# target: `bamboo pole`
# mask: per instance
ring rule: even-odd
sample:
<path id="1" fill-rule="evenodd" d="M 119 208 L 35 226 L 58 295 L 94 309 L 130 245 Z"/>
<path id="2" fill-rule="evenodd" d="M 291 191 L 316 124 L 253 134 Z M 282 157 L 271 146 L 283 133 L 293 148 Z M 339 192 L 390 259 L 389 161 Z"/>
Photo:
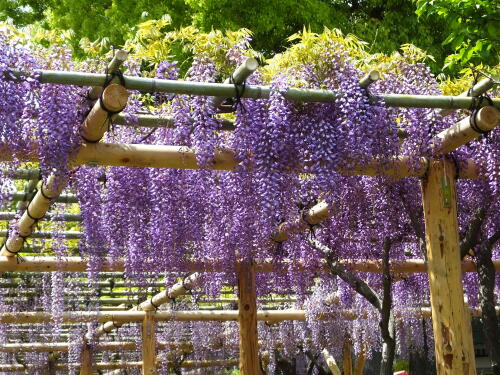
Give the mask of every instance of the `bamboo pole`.
<path id="1" fill-rule="evenodd" d="M 3 171 L 2 169 L 2 174 L 9 178 L 14 179 L 20 179 L 27 180 L 38 179 L 40 175 L 40 171 L 37 169 L 21 169 L 13 171 L 12 170 L 4 169 Z"/>
<path id="2" fill-rule="evenodd" d="M 111 84 L 106 87 L 102 93 L 102 100 L 96 102 L 85 120 L 84 120 L 81 131 L 81 135 L 84 140 L 88 142 L 98 142 L 103 136 L 108 129 L 110 124 L 117 113 L 124 109 L 128 100 L 128 91 L 122 86 L 118 84 Z M 115 114 L 110 114 L 111 112 Z"/>
<path id="3" fill-rule="evenodd" d="M 455 196 L 455 169 L 452 163 L 446 161 L 442 162 L 434 161 L 429 166 L 428 178 L 422 182 L 422 189 L 429 276 L 437 371 L 438 375 L 455 374 L 476 374 L 475 358 L 472 341 L 472 336 L 470 320 L 466 318 L 463 289 L 460 268 L 460 257 L 457 214 Z"/>
<path id="4" fill-rule="evenodd" d="M 226 84 L 234 84 L 239 85 L 243 83 L 251 74 L 253 74 L 258 67 L 258 61 L 254 58 L 247 58 L 232 74 L 231 78 L 226 79 L 224 82 Z M 223 102 L 227 97 L 220 96 L 218 97 L 213 97 L 210 102 L 213 107 L 218 108 Z"/>
<path id="5" fill-rule="evenodd" d="M 40 219 L 44 217 L 50 206 L 52 199 L 60 195 L 66 184 L 65 178 L 51 174 L 32 199 L 21 218 L 12 225 L 17 229 L 12 231 L 0 250 L 0 256 L 8 256 L 13 257 L 20 251 L 26 238 L 31 235 L 34 224 Z M 125 107 L 128 94 L 124 88 L 120 85 L 112 84 L 103 91 L 102 104 L 106 107 L 102 109 L 101 101 L 97 102 L 87 116 L 82 125 L 81 133 L 85 140 L 90 141 L 95 141 L 101 138 L 108 126 L 110 118 L 109 114 L 105 109 L 113 111 L 120 111 Z"/>
<path id="6" fill-rule="evenodd" d="M 143 92 L 166 92 L 182 94 L 228 97 L 233 97 L 236 93 L 233 84 L 207 83 L 126 76 L 125 81 L 126 88 Z M 382 94 L 377 98 L 383 100 L 387 106 L 434 108 L 442 108 L 465 109 L 470 108 L 473 103 L 473 99 L 469 97 L 389 94 Z M 11 70 L 10 74 L 18 79 L 36 73 L 40 82 L 84 86 L 102 86 L 107 78 L 104 74 L 42 70 L 30 72 Z M 294 101 L 323 102 L 331 102 L 336 100 L 341 94 L 330 90 L 290 88 L 283 95 L 286 99 Z M 244 92 L 241 96 L 245 98 L 268 99 L 271 91 L 270 86 L 261 86 L 247 85 Z M 494 106 L 500 109 L 500 99 L 493 99 Z M 481 106 L 488 105 L 488 100 L 477 103 Z"/>
<path id="7" fill-rule="evenodd" d="M 65 323 L 98 322 L 107 322 L 112 320 L 118 324 L 130 322 L 138 323 L 143 321 L 146 313 L 145 311 L 119 311 L 109 312 L 81 311 L 67 312 L 63 313 L 61 320 Z M 156 321 L 239 321 L 239 314 L 238 310 L 218 310 L 214 311 L 194 310 L 187 310 L 185 311 L 156 311 L 154 314 Z M 11 324 L 31 324 L 46 323 L 52 321 L 52 314 L 44 312 L 12 312 L 10 313 L 0 313 L 0 323 Z M 305 311 L 298 309 L 285 309 L 283 310 L 260 310 L 256 311 L 256 320 L 265 322 L 274 323 L 291 320 L 304 321 L 306 317 Z M 368 312 L 358 312 L 351 310 L 341 310 L 334 313 L 326 313 L 317 317 L 319 319 L 324 320 L 341 318 L 346 320 L 365 319 L 371 318 Z M 419 309 L 409 309 L 409 311 L 417 317 L 431 317 L 431 309 L 423 307 Z M 470 308 L 468 313 L 472 316 L 477 317 L 481 316 L 481 311 L 476 308 Z M 497 315 L 500 315 L 500 307 L 496 306 Z M 395 318 L 399 318 L 398 313 Z"/>
<path id="8" fill-rule="evenodd" d="M 180 364 L 180 368 L 197 368 L 220 367 L 231 367 L 237 365 L 238 361 L 236 360 L 200 360 L 196 361 L 185 361 Z M 136 361 L 134 362 L 99 362 L 94 364 L 93 367 L 96 370 L 107 370 L 120 369 L 132 367 L 142 367 L 142 361 Z M 0 364 L 0 371 L 9 372 L 15 372 L 19 371 L 23 372 L 27 369 L 23 365 L 17 364 Z M 69 366 L 67 363 L 55 364 L 56 370 L 68 370 Z M 174 364 L 170 362 L 165 365 L 171 369 L 174 365 Z M 70 364 L 77 367 L 80 366 L 79 362 Z M 26 367 L 29 370 L 34 368 L 31 364 Z"/>
<path id="9" fill-rule="evenodd" d="M 154 316 L 154 312 L 150 311 L 146 311 L 144 319 L 142 323 L 142 375 L 157 375 L 156 366 L 156 324 Z"/>
<path id="10" fill-rule="evenodd" d="M 124 50 L 119 50 L 114 53 L 114 55 L 112 59 L 107 66 L 107 73 L 112 74 L 118 72 L 121 66 L 126 60 L 128 56 L 128 52 Z M 94 86 L 88 91 L 87 98 L 92 101 L 97 100 L 103 91 L 101 86 Z"/>
<path id="11" fill-rule="evenodd" d="M 32 342 L 30 343 L 14 343 L 0 344 L 0 352 L 10 353 L 23 352 L 66 352 L 69 350 L 70 344 L 66 342 L 59 342 L 53 343 L 49 342 L 45 343 L 37 342 Z M 96 343 L 92 348 L 97 351 L 130 350 L 138 350 L 137 342 L 129 341 L 131 342 L 104 342 Z M 158 342 L 157 346 L 159 349 L 180 350 L 186 351 L 188 352 L 193 351 L 193 344 L 189 342 Z"/>
<path id="12" fill-rule="evenodd" d="M 62 194 L 52 200 L 53 202 L 62 203 L 78 203 L 78 199 L 76 195 L 72 194 Z M 11 198 L 13 201 L 20 200 L 32 200 L 32 198 L 36 195 L 33 193 L 27 194 L 19 192 L 18 192 L 11 194 Z"/>
<path id="13" fill-rule="evenodd" d="M 359 84 L 362 88 L 366 88 L 373 83 L 379 80 L 380 78 L 380 74 L 379 72 L 375 70 L 372 70 L 366 74 L 360 81 Z"/>
<path id="14" fill-rule="evenodd" d="M 366 361 L 366 352 L 367 348 L 364 346 L 363 345 L 361 352 L 360 352 L 356 361 L 356 367 L 355 365 L 354 375 L 362 375 L 363 373 Z"/>
<path id="15" fill-rule="evenodd" d="M 500 112 L 495 107 L 487 106 L 480 109 L 475 113 L 441 132 L 436 137 L 436 147 L 440 154 L 446 154 L 471 141 L 479 137 L 482 134 L 473 128 L 486 132 L 493 130 L 500 122 Z"/>
<path id="16" fill-rule="evenodd" d="M 54 232 L 48 231 L 40 231 L 36 232 L 31 232 L 30 237 L 33 238 L 50 238 L 54 236 Z M 81 232 L 73 231 L 66 231 L 58 234 L 62 236 L 66 239 L 79 239 L 81 236 Z M 7 229 L 0 229 L 0 238 L 9 236 L 9 233 Z"/>
<path id="17" fill-rule="evenodd" d="M 175 121 L 173 117 L 164 117 L 152 115 L 142 114 L 137 115 L 137 121 L 127 121 L 127 118 L 123 114 L 119 114 L 114 118 L 113 123 L 114 125 L 135 126 L 143 127 L 156 128 L 174 128 L 174 121 Z M 218 119 L 222 124 L 221 130 L 235 130 L 234 121 L 226 119 Z"/>
<path id="18" fill-rule="evenodd" d="M 16 230 L 12 231 L 3 245 L 0 250 L 0 256 L 4 256 L 13 257 L 21 249 L 26 237 L 31 235 L 33 226 L 36 222 L 35 218 L 42 218 L 48 209 L 52 198 L 54 198 L 60 194 L 64 186 L 64 182 L 59 178 L 52 174 L 48 178 L 44 185 L 42 182 L 41 187 L 29 204 L 24 213 L 18 221 L 14 223 Z"/>
<path id="19" fill-rule="evenodd" d="M 199 169 L 194 149 L 182 146 L 149 145 L 139 144 L 115 144 L 98 143 L 84 145 L 73 159 L 74 165 L 83 165 L 87 164 L 96 165 L 163 168 L 186 169 Z M 422 158 L 418 159 L 405 157 L 399 157 L 394 159 L 378 160 L 358 164 L 347 170 L 338 170 L 339 173 L 348 175 L 387 176 L 392 178 L 421 177 L 425 174 L 428 159 Z M 211 164 L 211 170 L 235 170 L 238 164 L 234 152 L 230 150 L 216 150 L 214 159 Z M 473 163 L 460 171 L 460 178 L 477 178 L 477 173 Z M 37 161 L 36 156 L 33 160 L 27 161 Z"/>
<path id="20" fill-rule="evenodd" d="M 257 315 L 255 276 L 255 271 L 250 261 L 244 261 L 239 264 L 238 275 L 238 311 L 239 333 L 239 350 L 240 354 L 239 369 L 241 375 L 260 375 L 261 371 L 259 363 L 258 352 Z"/>
<path id="21" fill-rule="evenodd" d="M 182 146 L 151 145 L 139 144 L 122 144 L 95 143 L 83 145 L 79 151 L 73 156 L 71 162 L 73 166 L 82 165 L 95 165 L 163 168 L 186 169 L 199 169 L 197 162 L 195 149 Z M 354 165 L 347 169 L 340 169 L 336 172 L 347 175 L 386 176 L 395 179 L 407 177 L 423 177 L 427 169 L 428 160 L 424 157 L 418 158 L 402 156 L 391 159 L 382 159 L 363 162 Z M 216 170 L 235 170 L 238 164 L 234 151 L 230 150 L 216 150 L 211 169 Z M 459 178 L 478 179 L 478 170 L 473 161 L 469 160 L 459 171 Z M 37 154 L 32 150 L 26 150 L 23 154 L 15 153 L 18 160 L 39 162 Z M 0 160 L 5 161 L 13 160 L 13 154 L 4 146 L 0 151 Z M 299 165 L 296 170 L 301 170 Z"/>
<path id="22" fill-rule="evenodd" d="M 170 288 L 159 293 L 152 297 L 148 300 L 143 302 L 138 306 L 130 310 L 130 312 L 139 311 L 148 311 L 155 310 L 163 304 L 172 301 L 177 297 L 186 293 L 194 287 L 197 283 L 201 281 L 201 275 L 196 272 L 185 279 L 175 284 Z M 95 330 L 93 334 L 94 337 L 99 337 L 121 326 L 120 322 L 110 319 Z"/>
<path id="23" fill-rule="evenodd" d="M 352 363 L 351 346 L 352 348 L 351 342 L 349 338 L 346 338 L 343 345 L 343 375 L 351 375 L 353 374 Z"/>
<path id="24" fill-rule="evenodd" d="M 474 85 L 470 91 L 466 91 L 460 94 L 459 96 L 467 96 L 476 97 L 481 95 L 493 87 L 494 83 L 494 81 L 490 78 L 484 78 L 475 85 Z M 443 109 L 439 111 L 439 113 L 442 117 L 444 117 L 454 112 L 452 109 Z"/>
<path id="25" fill-rule="evenodd" d="M 48 213 L 44 216 L 44 220 L 53 221 L 70 221 L 77 222 L 82 221 L 82 218 L 80 214 L 54 214 Z M 14 212 L 0 212 L 0 220 L 12 220 L 16 217 L 16 213 Z"/>
<path id="26" fill-rule="evenodd" d="M 83 343 L 83 347 L 81 355 L 81 360 L 80 375 L 92 375 L 93 370 L 92 367 L 92 354 L 91 349 L 87 342 Z"/>
<path id="27" fill-rule="evenodd" d="M 336 362 L 334 357 L 330 354 L 326 348 L 325 347 L 322 351 L 323 356 L 328 367 L 329 368 L 332 375 L 341 375 L 340 369 L 339 368 Z"/>
<path id="28" fill-rule="evenodd" d="M 42 256 L 32 257 L 26 256 L 23 262 L 19 263 L 11 257 L 0 257 L 0 272 L 54 272 L 58 271 L 69 272 L 87 272 L 87 260 L 77 257 L 63 257 L 59 259 L 49 256 Z M 284 259 L 277 263 L 269 259 L 256 259 L 254 267 L 256 272 L 260 273 L 281 272 L 329 272 L 324 262 L 311 264 L 301 261 L 292 261 Z M 402 261 L 395 260 L 390 262 L 392 271 L 396 274 L 404 274 L 423 273 L 427 272 L 427 266 L 422 259 L 410 259 Z M 339 262 L 352 271 L 371 273 L 382 273 L 381 260 L 345 259 Z M 222 272 L 225 268 L 224 262 L 217 260 L 207 260 L 205 261 L 198 261 L 186 262 L 185 266 L 182 271 Z M 101 267 L 102 272 L 111 271 L 123 272 L 126 267 L 122 259 L 111 262 L 103 260 Z M 461 264 L 463 273 L 477 272 L 476 264 L 471 260 L 464 260 Z M 500 272 L 500 259 L 493 259 L 496 272 Z"/>

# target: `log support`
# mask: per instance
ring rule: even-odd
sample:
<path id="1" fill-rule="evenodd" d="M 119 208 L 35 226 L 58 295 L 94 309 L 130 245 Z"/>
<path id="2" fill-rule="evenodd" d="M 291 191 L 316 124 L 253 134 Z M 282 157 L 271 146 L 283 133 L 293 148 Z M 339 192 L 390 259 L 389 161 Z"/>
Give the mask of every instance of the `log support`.
<path id="1" fill-rule="evenodd" d="M 343 349 L 343 374 L 346 375 L 352 375 L 353 373 L 352 358 L 351 354 L 352 344 L 350 340 L 350 338 L 346 338 L 344 342 Z"/>
<path id="2" fill-rule="evenodd" d="M 244 261 L 239 264 L 238 281 L 238 310 L 239 332 L 239 344 L 240 350 L 239 369 L 241 375 L 261 375 L 258 354 L 257 316 L 256 296 L 255 273 L 253 265 L 248 261 Z"/>
<path id="3" fill-rule="evenodd" d="M 154 311 L 147 311 L 144 320 L 142 324 L 142 375 L 157 375 L 156 362 L 156 322 L 154 318 Z"/>
<path id="4" fill-rule="evenodd" d="M 476 374 L 475 357 L 473 347 L 470 319 L 466 313 L 467 309 L 464 303 L 460 256 L 455 184 L 456 172 L 453 162 L 446 161 L 434 161 L 430 163 L 427 178 L 422 181 L 422 190 L 426 237 L 429 276 L 435 348 L 437 375 L 468 374 Z"/>
<path id="5" fill-rule="evenodd" d="M 92 354 L 91 349 L 88 343 L 85 341 L 83 345 L 80 364 L 81 362 L 80 371 L 80 375 L 92 375 Z"/>
<path id="6" fill-rule="evenodd" d="M 364 345 L 358 356 L 356 361 L 356 365 L 354 371 L 354 375 L 362 375 L 363 373 L 366 361 L 366 353 L 367 349 Z"/>

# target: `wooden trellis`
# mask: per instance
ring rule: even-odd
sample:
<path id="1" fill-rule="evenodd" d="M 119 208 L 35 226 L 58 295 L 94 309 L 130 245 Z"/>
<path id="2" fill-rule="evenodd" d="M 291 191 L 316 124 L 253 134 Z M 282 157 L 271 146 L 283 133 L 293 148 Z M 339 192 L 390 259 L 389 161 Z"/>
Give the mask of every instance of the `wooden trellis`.
<path id="1" fill-rule="evenodd" d="M 422 182 L 428 260 L 392 261 L 391 270 L 396 275 L 424 272 L 429 274 L 432 307 L 413 311 L 418 316 L 432 316 L 434 329 L 436 361 L 439 375 L 460 373 L 475 374 L 475 363 L 469 315 L 479 315 L 477 310 L 468 310 L 464 303 L 461 272 L 476 272 L 473 261 L 460 261 L 455 192 L 455 178 L 478 178 L 478 167 L 473 159 L 460 168 L 447 161 L 430 161 L 425 158 L 409 166 L 405 157 L 391 160 L 376 160 L 338 173 L 373 176 L 382 175 L 398 178 L 427 176 Z M 90 374 L 97 369 L 109 370 L 129 366 L 142 367 L 142 374 L 155 375 L 161 362 L 156 353 L 158 348 L 170 348 L 178 344 L 157 342 L 155 331 L 159 321 L 239 321 L 239 360 L 213 361 L 185 361 L 183 367 L 230 366 L 238 363 L 242 375 L 259 375 L 257 320 L 273 323 L 288 320 L 305 320 L 305 312 L 301 310 L 257 310 L 255 274 L 261 272 L 279 272 L 275 264 L 265 259 L 255 259 L 251 262 L 237 262 L 234 267 L 238 277 L 238 311 L 157 311 L 158 307 L 184 294 L 203 281 L 203 272 L 223 271 L 223 263 L 217 259 L 200 262 L 186 262 L 184 270 L 193 272 L 189 277 L 132 308 L 111 311 L 64 313 L 61 321 L 69 323 L 95 321 L 103 323 L 85 338 L 85 342 L 95 339 L 127 322 L 142 323 L 142 362 L 92 364 L 92 354 L 88 344 L 83 345 L 79 374 Z M 111 119 L 98 100 L 82 125 L 82 137 L 86 142 L 71 158 L 71 166 L 90 164 L 116 166 L 198 169 L 195 150 L 187 147 L 96 143 L 108 128 Z M 61 195 L 66 182 L 49 175 L 36 194 L 18 194 L 13 197 L 30 201 L 18 223 L 19 231 L 8 236 L 0 252 L 0 272 L 84 272 L 87 268 L 86 260 L 76 257 L 57 259 L 50 257 L 26 257 L 24 262 L 18 263 L 15 257 L 28 236 L 43 238 L 50 235 L 33 231 L 34 218 L 54 219 L 48 212 L 51 201 L 76 202 L 75 196 Z M 222 84 L 174 81 L 125 76 L 123 87 L 118 79 L 101 91 L 106 78 L 103 74 L 68 72 L 40 71 L 40 82 L 49 83 L 95 86 L 89 91 L 89 98 L 96 100 L 101 95 L 106 108 L 116 113 L 126 106 L 128 95 L 127 89 L 213 96 L 212 105 L 219 108 L 224 98 L 234 96 L 235 86 L 227 82 Z M 476 113 L 474 127 L 468 117 L 438 134 L 433 141 L 440 148 L 434 150 L 436 156 L 448 153 L 481 135 L 475 130 L 490 131 L 500 123 L 500 99 L 493 99 Z M 381 97 L 388 106 L 442 108 L 442 116 L 457 108 L 469 108 L 475 99 L 467 96 L 448 97 L 386 94 Z M 333 216 L 340 208 L 320 202 L 294 221 L 279 225 L 272 238 L 277 242 L 284 242 L 292 235 Z M 338 94 L 333 91 L 290 88 L 284 97 L 290 100 L 327 102 L 336 100 Z M 40 351 L 68 351 L 68 344 L 61 343 L 0 344 L 0 351 L 9 352 Z M 52 315 L 42 312 L 0 313 L 0 323 L 39 323 L 51 321 Z M 238 164 L 233 151 L 216 151 L 212 169 L 233 170 Z M 351 343 L 347 339 L 344 348 L 344 374 L 362 374 L 365 356 L 363 351 L 355 366 L 351 363 Z M 362 272 L 382 272 L 381 260 L 362 261 L 342 260 L 349 269 Z M 240 84 L 258 68 L 255 59 L 249 59 L 233 73 L 233 83 Z M 139 117 L 139 126 L 171 127 L 174 119 L 143 115 Z M 135 342 L 108 342 L 95 345 L 94 350 L 139 350 Z M 246 85 L 242 98 L 269 98 L 270 87 Z M 469 93 L 476 97 L 492 87 L 493 81 L 486 79 L 477 84 Z M 315 266 L 294 263 L 297 272 L 327 272 L 322 263 Z M 117 71 L 127 54 L 120 50 L 108 67 L 109 72 Z M 102 263 L 102 271 L 124 272 L 124 262 Z M 18 160 L 38 161 L 36 150 L 27 150 L 15 155 Z M 37 171 L 18 171 L 13 177 L 36 180 L 39 176 Z M 359 82 L 363 88 L 380 78 L 373 70 Z M 333 356 L 324 351 L 325 358 L 333 374 L 339 373 Z M 0 364 L 0 371 L 24 371 L 24 366 Z M 363 313 L 347 311 L 341 313 L 343 319 L 364 318 Z M 13 160 L 13 153 L 4 148 L 0 152 L 0 160 Z M 57 220 L 80 221 L 81 216 L 66 214 Z M 14 220 L 14 213 L 0 213 L 0 220 Z M 114 115 L 115 124 L 125 124 L 123 116 Z M 54 364 L 54 370 L 66 370 L 68 365 Z M 223 129 L 234 128 L 233 122 L 225 120 Z M 77 233 L 66 233 L 66 238 L 79 238 Z M 500 260 L 494 260 L 496 272 L 500 272 Z M 184 350 L 192 350 L 192 343 L 184 343 Z M 446 192 L 442 189 L 443 175 L 448 188 Z M 25 72 L 13 72 L 19 78 Z"/>

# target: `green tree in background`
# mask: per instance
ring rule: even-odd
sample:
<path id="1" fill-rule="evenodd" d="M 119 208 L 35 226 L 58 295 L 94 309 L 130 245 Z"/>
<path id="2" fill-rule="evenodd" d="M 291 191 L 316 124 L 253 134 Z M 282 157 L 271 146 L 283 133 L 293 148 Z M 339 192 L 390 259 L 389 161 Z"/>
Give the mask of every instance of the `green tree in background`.
<path id="1" fill-rule="evenodd" d="M 350 33 L 369 43 L 371 53 L 381 52 L 388 53 L 398 49 L 402 44 L 411 43 L 435 57 L 436 62 L 432 67 L 436 73 L 440 71 L 446 57 L 455 52 L 456 46 L 454 42 L 446 43 L 445 39 L 456 30 L 457 21 L 451 17 L 424 17 L 435 13 L 424 13 L 430 3 L 476 3 L 476 0 L 418 0 L 420 19 L 416 14 L 417 2 L 408 0 L 199 0 L 172 0 L 168 1 L 136 0 L 4 0 L 0 2 L 0 19 L 12 18 L 15 25 L 20 26 L 36 23 L 47 29 L 60 30 L 73 29 L 69 43 L 81 54 L 80 41 L 84 37 L 91 41 L 100 40 L 101 47 L 122 46 L 126 40 L 133 38 L 137 30 L 136 25 L 145 21 L 159 19 L 166 14 L 170 14 L 171 22 L 164 27 L 169 30 L 192 25 L 204 32 L 209 32 L 214 29 L 234 31 L 243 28 L 251 30 L 253 35 L 252 47 L 268 57 L 287 48 L 290 44 L 287 38 L 305 27 L 314 32 L 322 32 L 324 27 L 341 29 L 345 34 Z M 489 54 L 482 52 L 488 63 L 494 62 L 490 55 L 494 54 L 494 30 L 485 26 L 488 33 L 479 42 Z M 471 12 L 472 24 L 480 24 L 485 17 L 475 19 Z M 488 11 L 495 10 L 492 4 Z M 491 0 L 483 0 L 486 4 Z M 471 52 L 463 52 L 468 56 Z"/>
<path id="2" fill-rule="evenodd" d="M 483 64 L 493 67 L 499 63 L 500 22 L 500 2 L 493 0 L 417 0 L 417 14 L 424 19 L 437 18 L 446 21 L 449 31 L 446 38 L 441 44 L 451 47 L 452 53 L 445 58 L 445 67 L 455 71 L 469 64 Z"/>

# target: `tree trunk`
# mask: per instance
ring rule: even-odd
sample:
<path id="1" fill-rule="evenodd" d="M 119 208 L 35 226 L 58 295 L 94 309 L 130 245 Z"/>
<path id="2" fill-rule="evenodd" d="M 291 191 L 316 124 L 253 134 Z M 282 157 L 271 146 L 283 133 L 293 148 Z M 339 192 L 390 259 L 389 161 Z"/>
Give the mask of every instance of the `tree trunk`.
<path id="1" fill-rule="evenodd" d="M 391 316 L 388 323 L 386 327 L 383 327 L 383 324 L 381 322 L 383 344 L 382 349 L 382 355 L 380 371 L 380 375 L 393 375 L 393 364 L 395 357 L 396 342 L 394 338 L 394 321 L 391 312 Z"/>
<path id="2" fill-rule="evenodd" d="M 486 343 L 490 355 L 493 373 L 496 375 L 500 375 L 500 333 L 498 329 L 498 321 L 495 309 L 495 296 L 494 292 L 495 282 L 495 269 L 491 259 L 492 255 L 491 245 L 487 244 L 483 244 L 477 254 L 477 269 L 480 285 L 480 304 L 482 312 L 482 320 Z"/>

